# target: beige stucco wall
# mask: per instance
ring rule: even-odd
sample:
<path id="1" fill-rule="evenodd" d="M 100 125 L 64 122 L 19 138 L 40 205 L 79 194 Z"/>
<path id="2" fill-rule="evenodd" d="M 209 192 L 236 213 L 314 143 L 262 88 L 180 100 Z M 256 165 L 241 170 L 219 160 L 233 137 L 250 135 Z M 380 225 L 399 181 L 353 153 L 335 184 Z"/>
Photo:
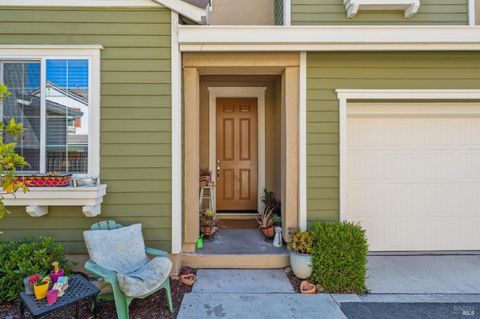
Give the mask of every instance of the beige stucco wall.
<path id="1" fill-rule="evenodd" d="M 274 0 L 212 0 L 212 11 L 208 12 L 208 23 L 212 25 L 274 25 Z"/>
<path id="2" fill-rule="evenodd" d="M 281 199 L 280 149 L 280 131 L 281 81 L 280 76 L 201 76 L 200 81 L 200 168 L 207 168 L 209 163 L 209 96 L 208 87 L 266 87 L 265 98 L 265 169 L 265 184 L 267 189 L 272 191 Z"/>

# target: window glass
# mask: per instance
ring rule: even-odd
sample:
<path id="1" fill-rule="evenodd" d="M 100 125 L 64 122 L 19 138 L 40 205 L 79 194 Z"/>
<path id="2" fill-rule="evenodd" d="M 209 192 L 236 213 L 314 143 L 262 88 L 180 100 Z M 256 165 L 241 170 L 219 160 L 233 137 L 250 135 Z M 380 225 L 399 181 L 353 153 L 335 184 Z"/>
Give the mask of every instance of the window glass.
<path id="1" fill-rule="evenodd" d="M 12 119 L 19 123 L 23 123 L 26 132 L 17 142 L 17 147 L 16 151 L 24 157 L 31 166 L 20 169 L 24 171 L 40 171 L 40 62 L 5 62 L 0 65 L 1 74 L 0 81 L 8 86 L 11 96 L 5 99 L 2 103 L 0 110 L 2 114 L 3 123 L 6 124 Z"/>
<path id="2" fill-rule="evenodd" d="M 89 91 L 88 84 L 88 60 L 46 60 L 46 172 L 87 173 L 88 165 L 88 95 Z"/>

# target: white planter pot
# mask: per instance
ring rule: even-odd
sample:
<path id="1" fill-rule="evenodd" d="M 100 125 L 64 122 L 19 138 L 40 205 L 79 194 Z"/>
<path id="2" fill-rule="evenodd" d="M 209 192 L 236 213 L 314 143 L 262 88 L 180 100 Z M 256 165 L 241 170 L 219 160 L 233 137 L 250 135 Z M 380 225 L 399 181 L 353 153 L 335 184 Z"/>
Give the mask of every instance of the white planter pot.
<path id="1" fill-rule="evenodd" d="M 290 263 L 292 270 L 296 277 L 300 278 L 301 279 L 305 279 L 309 278 L 312 274 L 313 269 L 312 266 L 312 255 L 308 254 L 301 254 L 296 252 L 290 251 Z"/>

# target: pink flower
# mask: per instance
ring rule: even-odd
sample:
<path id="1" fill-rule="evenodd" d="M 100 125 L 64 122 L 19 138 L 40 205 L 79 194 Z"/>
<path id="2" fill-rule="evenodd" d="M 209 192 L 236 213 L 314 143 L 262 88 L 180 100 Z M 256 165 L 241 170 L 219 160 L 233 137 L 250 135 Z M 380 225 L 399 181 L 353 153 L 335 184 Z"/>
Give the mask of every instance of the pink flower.
<path id="1" fill-rule="evenodd" d="M 29 280 L 29 284 L 33 286 L 37 281 L 41 280 L 41 276 L 37 274 L 33 274 L 35 275 L 30 276 Z"/>

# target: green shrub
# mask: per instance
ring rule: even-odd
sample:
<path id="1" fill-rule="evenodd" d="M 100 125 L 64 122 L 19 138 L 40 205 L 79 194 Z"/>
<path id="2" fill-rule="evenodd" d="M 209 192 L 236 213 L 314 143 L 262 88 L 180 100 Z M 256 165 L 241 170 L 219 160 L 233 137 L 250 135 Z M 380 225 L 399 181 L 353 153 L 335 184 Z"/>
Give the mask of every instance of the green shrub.
<path id="1" fill-rule="evenodd" d="M 314 283 L 320 285 L 328 292 L 347 293 L 366 293 L 365 283 L 368 246 L 364 230 L 357 224 L 344 222 L 342 223 L 318 223 L 313 227 L 312 232 L 316 244 L 313 253 L 313 273 L 311 279 Z"/>
<path id="2" fill-rule="evenodd" d="M 57 242 L 51 237 L 41 237 L 36 242 L 33 237 L 29 237 L 21 241 L 8 241 L 0 242 L 0 303 L 17 299 L 20 292 L 24 290 L 23 279 L 24 278 L 34 274 L 47 275 L 52 268 L 52 262 L 58 261 L 61 267 L 68 272 L 67 265 L 67 261 L 63 244 Z"/>

